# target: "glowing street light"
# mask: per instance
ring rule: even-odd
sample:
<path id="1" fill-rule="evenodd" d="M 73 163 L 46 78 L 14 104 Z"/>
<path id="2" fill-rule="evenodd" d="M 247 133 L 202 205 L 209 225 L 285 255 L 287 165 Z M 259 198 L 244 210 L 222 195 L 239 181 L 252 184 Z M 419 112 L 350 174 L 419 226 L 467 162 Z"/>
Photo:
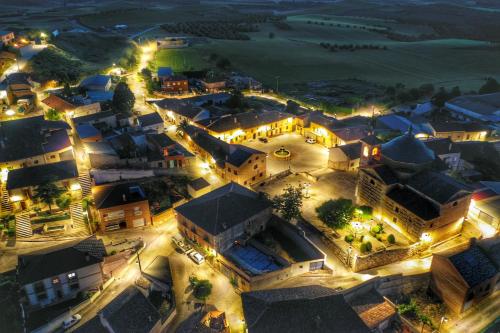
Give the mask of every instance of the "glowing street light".
<path id="1" fill-rule="evenodd" d="M 424 243 L 428 243 L 432 242 L 432 236 L 428 233 L 422 233 L 420 240 Z"/>
<path id="2" fill-rule="evenodd" d="M 4 113 L 8 116 L 12 116 L 15 115 L 15 111 L 11 109 L 8 110 Z"/>

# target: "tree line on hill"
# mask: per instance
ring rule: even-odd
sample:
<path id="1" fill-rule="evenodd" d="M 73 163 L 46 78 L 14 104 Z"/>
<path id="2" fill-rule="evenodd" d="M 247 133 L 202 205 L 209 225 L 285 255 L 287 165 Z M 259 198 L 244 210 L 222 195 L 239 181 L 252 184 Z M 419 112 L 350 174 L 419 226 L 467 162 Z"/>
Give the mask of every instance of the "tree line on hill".
<path id="1" fill-rule="evenodd" d="M 417 101 L 428 96 L 433 104 L 438 107 L 443 107 L 447 101 L 462 95 L 462 91 L 458 85 L 450 89 L 443 87 L 436 89 L 433 84 L 424 84 L 416 88 L 406 88 L 404 84 L 399 83 L 395 85 L 387 87 L 385 91 L 385 95 L 394 102 L 402 104 Z M 487 78 L 485 83 L 480 88 L 477 92 L 473 91 L 469 92 L 472 94 L 478 93 L 479 94 L 486 94 L 500 92 L 500 84 L 493 78 Z"/>
<path id="2" fill-rule="evenodd" d="M 330 51 L 330 52 L 349 51 L 351 52 L 361 50 L 388 50 L 388 47 L 384 45 L 366 44 L 332 44 L 325 42 L 318 43 L 321 47 L 326 49 Z"/>

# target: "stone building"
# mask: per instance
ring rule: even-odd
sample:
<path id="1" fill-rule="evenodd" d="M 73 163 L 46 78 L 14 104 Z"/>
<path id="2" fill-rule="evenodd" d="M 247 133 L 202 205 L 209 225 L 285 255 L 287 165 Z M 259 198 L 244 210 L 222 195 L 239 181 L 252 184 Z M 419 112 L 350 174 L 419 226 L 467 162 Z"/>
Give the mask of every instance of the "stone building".
<path id="1" fill-rule="evenodd" d="M 437 158 L 432 150 L 414 136 L 410 128 L 409 132 L 386 143 L 381 146 L 380 156 L 376 155 L 372 156 L 359 171 L 357 186 L 357 198 L 359 202 L 373 207 L 376 216 L 382 219 L 404 233 L 413 241 L 424 240 L 428 242 L 434 242 L 448 238 L 460 232 L 464 218 L 467 214 L 471 198 L 471 193 L 469 188 L 446 175 L 435 170 Z"/>

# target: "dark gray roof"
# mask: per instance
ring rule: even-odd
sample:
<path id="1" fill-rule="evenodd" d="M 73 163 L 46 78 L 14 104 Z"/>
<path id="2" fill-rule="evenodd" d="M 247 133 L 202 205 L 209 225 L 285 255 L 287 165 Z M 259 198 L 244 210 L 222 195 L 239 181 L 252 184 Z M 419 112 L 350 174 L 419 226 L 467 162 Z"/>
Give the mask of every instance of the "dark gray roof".
<path id="1" fill-rule="evenodd" d="M 371 168 L 370 168 L 384 183 L 388 185 L 398 183 L 399 179 L 395 173 L 388 167 L 384 165 L 377 165 Z"/>
<path id="2" fill-rule="evenodd" d="M 423 164 L 432 162 L 435 158 L 434 153 L 431 149 L 427 148 L 425 144 L 414 136 L 413 132 L 410 130 L 409 132 L 401 136 L 397 137 L 382 145 L 381 152 L 384 157 L 396 162 L 400 162 L 408 164 Z"/>
<path id="3" fill-rule="evenodd" d="M 146 139 L 158 146 L 163 148 L 175 145 L 177 144 L 177 142 L 173 140 L 164 133 L 160 133 L 162 134 L 146 134 Z"/>
<path id="4" fill-rule="evenodd" d="M 384 142 L 377 137 L 378 136 L 371 134 L 373 135 L 369 135 L 361 139 L 360 141 L 367 143 L 369 145 L 377 145 L 382 143 Z"/>
<path id="5" fill-rule="evenodd" d="M 277 111 L 251 111 L 230 115 L 226 115 L 212 120 L 208 123 L 204 124 L 209 130 L 220 133 L 239 128 L 244 129 L 252 128 L 278 121 L 292 117 L 292 115 Z"/>
<path id="6" fill-rule="evenodd" d="M 370 331 L 361 319 L 345 300 L 343 295 L 336 293 L 331 289 L 316 285 L 303 287 L 255 291 L 242 293 L 243 310 L 249 333 L 261 333 L 274 332 L 278 333 L 333 332 L 345 332 L 354 333 Z"/>
<path id="7" fill-rule="evenodd" d="M 460 151 L 456 145 L 448 138 L 436 138 L 438 139 L 433 139 L 425 141 L 424 142 L 427 147 L 433 151 L 437 155 L 442 155 L 454 153 L 460 153 Z"/>
<path id="8" fill-rule="evenodd" d="M 225 162 L 227 162 L 237 167 L 241 166 L 246 161 L 254 154 L 265 154 L 262 152 L 243 145 L 233 144 L 229 144 L 213 136 L 201 129 L 193 126 L 189 126 L 186 131 L 187 135 L 200 147 L 212 156 L 219 166 L 223 167 Z"/>
<path id="9" fill-rule="evenodd" d="M 99 316 L 94 316 L 93 318 L 87 321 L 83 324 L 74 330 L 73 332 L 78 333 L 109 333 L 108 329 L 103 326 L 102 325 Z"/>
<path id="10" fill-rule="evenodd" d="M 439 122 L 432 122 L 431 125 L 436 132 L 449 132 L 460 131 L 473 132 L 488 131 L 489 127 L 480 123 L 476 122 L 470 122 L 448 121 L 441 121 Z"/>
<path id="11" fill-rule="evenodd" d="M 79 86 L 82 87 L 88 88 L 89 87 L 93 88 L 97 87 L 104 88 L 108 83 L 111 79 L 111 76 L 107 75 L 97 74 L 99 75 L 95 75 L 87 77 L 83 80 L 82 81 Z"/>
<path id="12" fill-rule="evenodd" d="M 192 180 L 188 185 L 192 188 L 197 191 L 207 187 L 211 185 L 203 177 L 199 177 L 199 178 Z"/>
<path id="13" fill-rule="evenodd" d="M 270 207 L 271 203 L 263 196 L 236 183 L 232 182 L 176 208 L 177 213 L 182 215 L 212 235 L 216 235 L 238 224 L 243 222 Z"/>
<path id="14" fill-rule="evenodd" d="M 11 170 L 8 174 L 7 185 L 7 189 L 9 190 L 28 187 L 35 186 L 49 182 L 53 182 L 76 178 L 79 176 L 75 160 L 68 160 L 59 162 L 23 168 Z"/>
<path id="15" fill-rule="evenodd" d="M 483 251 L 479 246 L 473 244 L 469 249 L 449 257 L 449 259 L 460 274 L 471 288 L 493 277 L 498 273 L 498 269 L 493 262 Z"/>
<path id="16" fill-rule="evenodd" d="M 102 209 L 137 202 L 143 201 L 147 200 L 147 199 L 143 190 L 138 183 L 130 182 L 128 183 L 123 183 L 115 185 L 107 185 L 102 188 L 100 188 L 94 193 L 94 197 L 95 205 L 97 209 Z"/>
<path id="17" fill-rule="evenodd" d="M 160 315 L 152 303 L 134 286 L 130 286 L 122 292 L 102 310 L 104 317 L 108 322 L 112 328 L 114 332 L 127 333 L 149 333 L 158 322 L 160 319 Z"/>
<path id="18" fill-rule="evenodd" d="M 67 123 L 60 121 L 47 121 L 41 116 L 37 116 L 15 120 L 0 122 L 0 162 L 6 162 L 24 159 L 30 157 L 41 155 L 65 148 L 71 145 L 67 134 L 65 130 L 70 128 Z"/>
<path id="19" fill-rule="evenodd" d="M 144 274 L 158 281 L 169 285 L 172 284 L 172 276 L 168 257 L 162 256 L 158 256 L 143 270 L 143 274 Z"/>
<path id="20" fill-rule="evenodd" d="M 144 127 L 159 124 L 163 124 L 163 120 L 160 115 L 156 112 L 153 112 L 148 114 L 137 117 L 137 120 L 140 126 Z"/>
<path id="21" fill-rule="evenodd" d="M 396 187 L 386 194 L 388 197 L 403 207 L 424 220 L 428 221 L 439 217 L 439 210 L 435 207 L 433 203 L 420 195 L 416 193 L 405 187 Z"/>
<path id="22" fill-rule="evenodd" d="M 77 125 L 84 124 L 82 123 L 87 123 L 105 118 L 112 117 L 116 117 L 116 116 L 113 111 L 109 110 L 111 111 L 103 111 L 78 117 L 73 118 L 73 123 Z"/>
<path id="23" fill-rule="evenodd" d="M 336 147 L 339 149 L 348 157 L 352 160 L 360 158 L 361 152 L 361 143 L 359 142 L 355 142 L 357 143 L 353 143 Z"/>
<path id="24" fill-rule="evenodd" d="M 496 113 L 500 110 L 500 93 L 490 93 L 492 94 L 462 96 L 454 98 L 446 103 L 452 105 L 483 115 L 492 115 Z"/>
<path id="25" fill-rule="evenodd" d="M 96 264 L 102 262 L 102 254 L 100 251 L 104 246 L 101 240 L 97 240 L 92 237 L 75 244 L 59 246 L 55 248 L 49 248 L 41 251 L 37 251 L 26 255 L 20 255 L 18 258 L 18 282 L 23 285 L 68 272 L 74 271 L 80 268 Z"/>
<path id="26" fill-rule="evenodd" d="M 466 195 L 471 194 L 471 188 L 464 184 L 460 183 L 449 176 L 441 173 L 430 171 L 424 171 L 413 176 L 408 180 L 407 184 L 415 190 L 427 196 L 438 203 L 443 204 L 450 202 Z"/>

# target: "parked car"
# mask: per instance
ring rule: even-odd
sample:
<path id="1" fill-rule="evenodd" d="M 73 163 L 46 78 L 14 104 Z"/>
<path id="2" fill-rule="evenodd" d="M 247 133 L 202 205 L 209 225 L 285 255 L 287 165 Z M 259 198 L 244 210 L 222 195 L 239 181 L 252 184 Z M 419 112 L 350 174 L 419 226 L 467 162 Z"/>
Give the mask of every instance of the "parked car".
<path id="1" fill-rule="evenodd" d="M 258 140 L 263 143 L 268 143 L 268 139 L 264 137 L 263 138 L 259 138 Z"/>
<path id="2" fill-rule="evenodd" d="M 196 251 L 193 251 L 189 253 L 189 257 L 196 263 L 199 265 L 203 263 L 205 260 L 205 258 L 201 254 Z"/>
<path id="3" fill-rule="evenodd" d="M 316 139 L 309 137 L 304 141 L 307 143 L 311 144 L 315 144 L 317 142 Z"/>
<path id="4" fill-rule="evenodd" d="M 70 328 L 79 322 L 82 318 L 80 314 L 75 314 L 68 318 L 63 321 L 62 327 L 65 331 L 66 330 Z"/>
<path id="5" fill-rule="evenodd" d="M 191 248 L 191 246 L 185 242 L 185 240 L 179 235 L 175 235 L 172 239 L 172 241 L 177 248 L 183 253 L 187 253 Z"/>

